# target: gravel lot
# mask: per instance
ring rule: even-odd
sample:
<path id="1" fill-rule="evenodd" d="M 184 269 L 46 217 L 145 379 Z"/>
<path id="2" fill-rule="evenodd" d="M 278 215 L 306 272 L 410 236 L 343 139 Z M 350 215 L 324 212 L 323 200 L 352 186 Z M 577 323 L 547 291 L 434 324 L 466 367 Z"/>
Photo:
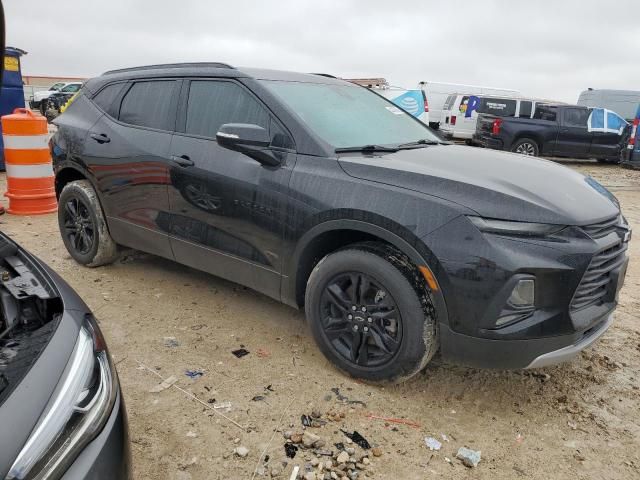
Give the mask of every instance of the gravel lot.
<path id="1" fill-rule="evenodd" d="M 366 385 L 343 376 L 326 361 L 312 341 L 302 314 L 245 288 L 157 257 L 131 252 L 114 265 L 95 269 L 80 268 L 68 255 L 59 236 L 56 216 L 20 217 L 7 215 L 0 217 L 1 229 L 57 270 L 85 300 L 100 321 L 117 366 L 128 409 L 135 479 L 248 479 L 257 474 L 282 471 L 279 478 L 289 478 L 292 467 L 313 459 L 311 454 L 302 450 L 284 467 L 283 431 L 302 432 L 300 416 L 318 410 L 326 421 L 328 411 L 335 412 L 323 427 L 309 429 L 326 441 L 326 450 L 347 439 L 339 430 L 358 431 L 373 445 L 381 448 L 358 477 L 394 479 L 463 478 L 486 479 L 617 479 L 640 478 L 640 327 L 638 320 L 640 297 L 635 291 L 640 282 L 640 243 L 631 241 L 631 260 L 614 325 L 598 344 L 572 363 L 537 371 L 483 371 L 444 364 L 436 357 L 423 374 L 404 385 L 388 388 Z M 632 227 L 640 232 L 640 172 L 592 163 L 575 163 L 569 165 L 593 176 L 616 194 Z M 474 469 L 466 468 L 454 455 L 462 445 L 482 452 L 482 462 Z M 179 378 L 175 385 L 202 400 L 200 404 L 175 387 L 153 394 L 149 390 L 171 374 Z M 443 442 L 441 451 L 428 451 L 423 437 L 432 436 Z M 245 347 L 250 353 L 238 359 L 230 351 Z M 244 459 L 232 452 L 242 445 L 250 451 Z M 203 376 L 191 380 L 185 370 L 202 370 Z M 230 409 L 212 408 L 230 401 Z M 270 461 L 260 461 L 264 450 Z M 2 174 L 0 191 L 6 191 Z M 354 446 L 357 458 L 363 450 Z M 399 423 L 374 417 L 398 419 Z"/>

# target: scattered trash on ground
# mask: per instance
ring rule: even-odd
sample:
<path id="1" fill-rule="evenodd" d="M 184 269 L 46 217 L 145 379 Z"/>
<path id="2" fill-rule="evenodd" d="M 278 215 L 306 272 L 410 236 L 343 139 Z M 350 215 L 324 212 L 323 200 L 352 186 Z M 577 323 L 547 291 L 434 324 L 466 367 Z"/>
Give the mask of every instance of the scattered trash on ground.
<path id="1" fill-rule="evenodd" d="M 180 342 L 174 337 L 164 337 L 164 343 L 165 347 L 172 348 L 174 348 L 180 346 Z"/>
<path id="2" fill-rule="evenodd" d="M 369 449 L 372 447 L 369 443 L 361 434 L 354 430 L 353 434 L 341 429 L 342 433 L 359 446 L 364 449 Z"/>
<path id="3" fill-rule="evenodd" d="M 233 350 L 231 353 L 238 358 L 241 358 L 249 354 L 250 352 L 244 348 L 239 348 L 241 349 Z"/>
<path id="4" fill-rule="evenodd" d="M 455 457 L 462 461 L 464 465 L 470 468 L 476 467 L 479 463 L 481 459 L 481 451 L 475 451 L 465 447 L 460 447 Z"/>
<path id="5" fill-rule="evenodd" d="M 253 397 L 252 400 L 253 401 L 257 402 L 258 401 L 265 401 L 266 399 L 266 397 L 262 395 L 257 395 Z"/>
<path id="6" fill-rule="evenodd" d="M 441 434 L 441 437 L 444 442 L 448 442 L 450 441 L 447 435 L 445 434 Z"/>
<path id="7" fill-rule="evenodd" d="M 150 394 L 151 393 L 158 393 L 169 388 L 170 387 L 175 383 L 176 383 L 178 379 L 174 376 L 170 376 L 162 381 L 162 382 L 149 389 Z"/>
<path id="8" fill-rule="evenodd" d="M 296 455 L 298 451 L 298 447 L 291 443 L 285 443 L 284 445 L 285 453 L 287 457 L 293 459 Z"/>
<path id="9" fill-rule="evenodd" d="M 348 404 L 357 404 L 361 405 L 366 408 L 366 403 L 362 401 L 358 400 L 351 400 L 347 397 L 341 394 L 339 388 L 337 387 L 333 387 L 335 388 L 331 388 L 331 390 L 336 396 L 338 400 L 344 402 Z"/>
<path id="10" fill-rule="evenodd" d="M 292 473 L 290 479 L 290 480 L 294 480 L 297 479 L 300 467 L 297 465 L 293 467 Z"/>
<path id="11" fill-rule="evenodd" d="M 218 409 L 223 409 L 230 410 L 232 406 L 231 402 L 227 401 L 228 402 L 224 402 L 217 404 L 213 405 L 213 408 L 217 410 Z"/>
<path id="12" fill-rule="evenodd" d="M 521 434 L 519 433 L 516 435 L 515 442 L 517 445 L 521 445 L 524 441 L 524 436 Z"/>
<path id="13" fill-rule="evenodd" d="M 268 358 L 272 355 L 271 354 L 268 350 L 261 348 L 256 351 L 256 355 L 261 358 Z"/>
<path id="14" fill-rule="evenodd" d="M 197 433 L 196 433 L 192 431 L 188 431 L 186 434 L 186 437 L 191 438 L 196 438 L 198 436 Z"/>
<path id="15" fill-rule="evenodd" d="M 185 375 L 192 379 L 196 379 L 202 377 L 204 374 L 205 373 L 201 370 L 186 370 L 185 373 Z"/>
<path id="16" fill-rule="evenodd" d="M 421 428 L 421 425 L 415 422 L 400 418 L 391 418 L 378 416 L 370 414 L 366 417 L 370 419 L 375 419 L 382 420 L 386 422 L 391 423 L 401 424 L 409 426 L 413 428 Z"/>
<path id="17" fill-rule="evenodd" d="M 426 446 L 432 451 L 437 451 L 441 449 L 442 445 L 442 443 L 436 439 L 432 437 L 425 437 L 424 441 L 425 441 Z"/>

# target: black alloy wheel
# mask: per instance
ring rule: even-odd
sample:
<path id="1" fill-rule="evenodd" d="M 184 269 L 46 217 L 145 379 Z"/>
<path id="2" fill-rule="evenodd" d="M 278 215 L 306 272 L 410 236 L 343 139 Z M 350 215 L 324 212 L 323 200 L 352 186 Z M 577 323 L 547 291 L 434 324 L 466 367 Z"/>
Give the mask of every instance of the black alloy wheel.
<path id="1" fill-rule="evenodd" d="M 64 229 L 64 234 L 68 240 L 68 244 L 72 246 L 78 254 L 83 255 L 88 253 L 92 250 L 96 237 L 96 227 L 93 221 L 88 207 L 80 198 L 73 196 L 64 203 L 63 219 Z"/>
<path id="2" fill-rule="evenodd" d="M 363 272 L 348 272 L 334 277 L 326 286 L 321 297 L 321 320 L 323 332 L 336 352 L 346 360 L 362 367 L 378 367 L 388 363 L 396 356 L 401 343 L 403 332 L 402 318 L 397 304 L 381 283 Z"/>

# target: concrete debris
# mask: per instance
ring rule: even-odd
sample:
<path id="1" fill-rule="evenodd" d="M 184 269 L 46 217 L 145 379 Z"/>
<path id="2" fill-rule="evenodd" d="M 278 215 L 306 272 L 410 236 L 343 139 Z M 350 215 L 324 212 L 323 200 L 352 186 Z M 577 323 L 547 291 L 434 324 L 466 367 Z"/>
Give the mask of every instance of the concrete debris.
<path id="1" fill-rule="evenodd" d="M 476 467 L 479 463 L 481 459 L 481 451 L 475 451 L 465 447 L 460 447 L 455 457 L 462 461 L 464 465 L 470 468 Z"/>
<path id="2" fill-rule="evenodd" d="M 234 449 L 234 454 L 242 458 L 243 458 L 247 457 L 249 453 L 249 449 L 247 447 L 243 446 L 239 446 Z"/>

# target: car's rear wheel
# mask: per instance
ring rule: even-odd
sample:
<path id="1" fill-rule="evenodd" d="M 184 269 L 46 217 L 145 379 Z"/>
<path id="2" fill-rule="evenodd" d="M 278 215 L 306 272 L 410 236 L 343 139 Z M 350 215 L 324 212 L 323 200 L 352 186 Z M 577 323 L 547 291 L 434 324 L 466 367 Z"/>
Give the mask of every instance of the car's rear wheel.
<path id="1" fill-rule="evenodd" d="M 514 144 L 512 148 L 512 152 L 524 155 L 531 156 L 539 156 L 539 148 L 537 144 L 533 139 L 524 138 L 519 140 Z"/>
<path id="2" fill-rule="evenodd" d="M 386 381 L 395 382 L 404 381 L 422 370 L 437 350 L 436 314 L 430 294 L 420 273 L 403 254 L 391 247 L 381 244 L 370 242 L 351 246 L 326 256 L 315 267 L 308 280 L 305 301 L 305 309 L 314 337 L 323 353 L 340 369 L 355 377 L 378 382 Z"/>
<path id="3" fill-rule="evenodd" d="M 94 189 L 88 180 L 76 180 L 65 185 L 60 195 L 58 213 L 58 222 L 63 242 L 69 253 L 77 262 L 90 267 L 95 267 L 111 263 L 117 259 L 118 255 L 117 245 L 110 236 L 102 209 Z"/>

